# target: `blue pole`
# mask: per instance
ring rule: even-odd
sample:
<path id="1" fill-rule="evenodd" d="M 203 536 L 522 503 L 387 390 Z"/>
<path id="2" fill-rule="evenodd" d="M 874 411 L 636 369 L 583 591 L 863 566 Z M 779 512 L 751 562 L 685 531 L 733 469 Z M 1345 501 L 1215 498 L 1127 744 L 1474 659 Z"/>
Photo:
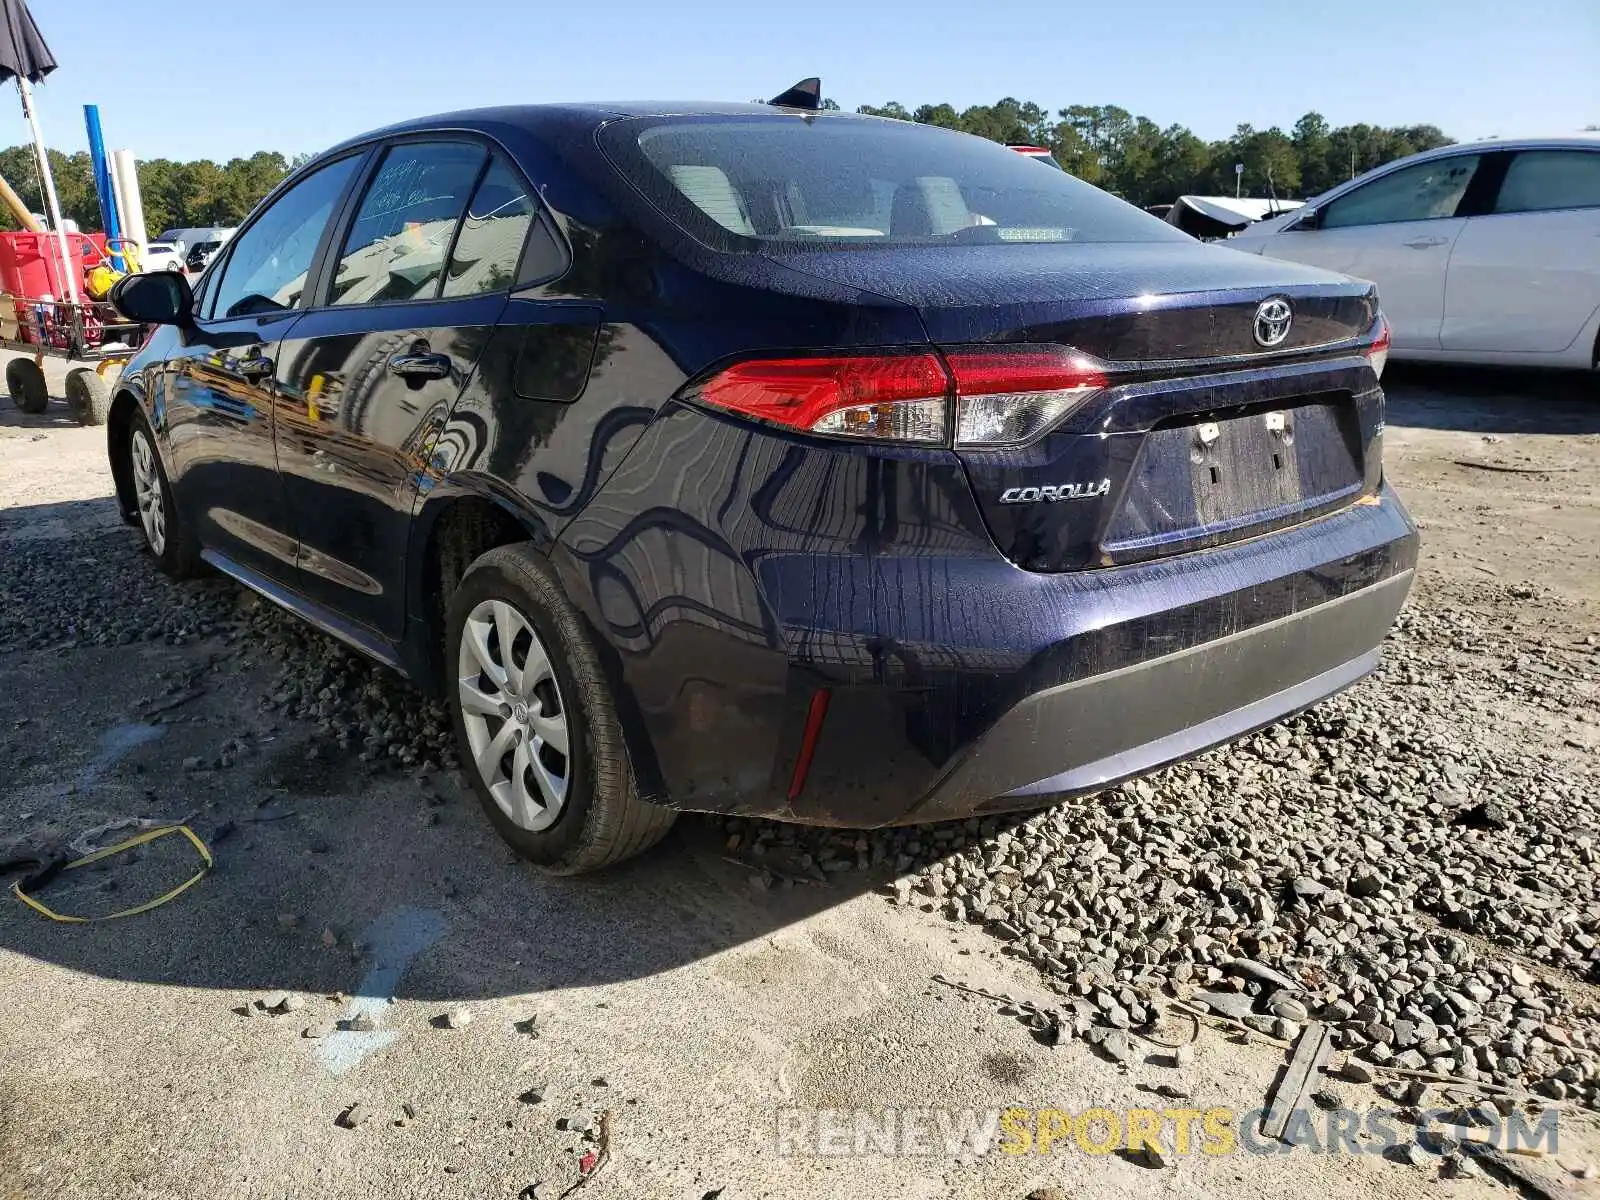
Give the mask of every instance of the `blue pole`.
<path id="1" fill-rule="evenodd" d="M 87 135 L 103 227 L 108 239 L 119 238 L 121 233 L 110 168 L 105 149 L 97 105 L 85 104 L 84 110 Z M 119 271 L 126 269 L 122 256 L 113 249 L 111 256 L 113 267 Z"/>

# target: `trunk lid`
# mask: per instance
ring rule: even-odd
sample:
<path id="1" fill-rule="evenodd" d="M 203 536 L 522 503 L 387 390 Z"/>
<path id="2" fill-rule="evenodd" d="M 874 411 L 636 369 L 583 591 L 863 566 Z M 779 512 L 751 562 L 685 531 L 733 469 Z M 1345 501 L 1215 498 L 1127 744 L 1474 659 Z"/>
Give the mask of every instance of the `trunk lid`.
<path id="1" fill-rule="evenodd" d="M 1294 320 L 1287 339 L 1273 353 L 1310 349 L 1365 335 L 1377 316 L 1371 285 L 1324 270 L 1238 252 L 1212 244 L 1158 243 L 1012 243 L 777 254 L 774 260 L 821 279 L 911 305 L 920 312 L 931 341 L 941 344 L 1030 341 L 1066 343 L 1106 361 L 1145 364 L 1263 354 L 1251 335 L 1256 306 L 1267 297 L 1286 294 L 1294 300 Z"/>
<path id="2" fill-rule="evenodd" d="M 1198 243 L 1188 244 L 1003 244 L 793 253 L 773 256 L 785 265 L 840 285 L 914 306 L 935 345 L 1043 343 L 1072 346 L 1108 365 L 1111 386 L 1091 397 L 1042 437 L 1020 449 L 957 449 L 997 546 L 1018 566 L 1044 571 L 1110 566 L 1214 546 L 1291 525 L 1350 504 L 1378 487 L 1382 394 L 1363 352 L 1379 313 L 1372 285 L 1331 273 Z M 1288 302 L 1289 331 L 1269 348 L 1256 334 L 1264 313 L 1270 341 L 1275 313 L 1262 308 L 1273 299 Z"/>

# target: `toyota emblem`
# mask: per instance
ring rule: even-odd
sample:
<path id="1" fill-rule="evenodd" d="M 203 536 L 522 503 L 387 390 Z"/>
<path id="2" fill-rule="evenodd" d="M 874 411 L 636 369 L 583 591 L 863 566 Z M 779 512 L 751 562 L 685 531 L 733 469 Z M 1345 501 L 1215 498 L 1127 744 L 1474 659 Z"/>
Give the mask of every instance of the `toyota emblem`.
<path id="1" fill-rule="evenodd" d="M 1285 341 L 1291 329 L 1293 318 L 1291 306 L 1286 297 L 1272 297 L 1258 304 L 1254 317 L 1253 330 L 1255 341 L 1264 348 L 1274 348 Z"/>

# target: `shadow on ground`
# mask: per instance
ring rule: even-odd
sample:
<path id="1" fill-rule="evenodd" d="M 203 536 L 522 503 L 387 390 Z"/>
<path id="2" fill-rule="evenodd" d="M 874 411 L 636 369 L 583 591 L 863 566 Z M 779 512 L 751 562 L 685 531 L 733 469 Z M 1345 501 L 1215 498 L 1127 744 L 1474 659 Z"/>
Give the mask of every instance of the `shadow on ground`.
<path id="1" fill-rule="evenodd" d="M 1539 433 L 1577 435 L 1600 433 L 1600 377 L 1594 373 L 1514 370 L 1509 369 L 1391 362 L 1384 375 L 1389 425 L 1483 433 Z"/>
<path id="2" fill-rule="evenodd" d="M 115 499 L 107 496 L 90 500 L 60 502 L 0 508 L 0 544 L 10 541 L 54 541 L 61 556 L 70 560 L 77 552 L 76 539 L 115 528 L 123 523 Z M 0 582 L 5 581 L 5 567 L 0 563 Z"/>
<path id="3" fill-rule="evenodd" d="M 133 529 L 10 543 L 0 581 L 0 859 L 63 847 L 109 821 L 187 819 L 215 855 L 215 870 L 170 903 L 142 915 L 83 925 L 53 923 L 8 895 L 0 896 L 0 948 L 106 979 L 228 990 L 359 991 L 379 968 L 400 966 L 388 993 L 401 998 L 462 1001 L 649 977 L 754 941 L 888 881 L 894 864 L 882 855 L 867 868 L 834 870 L 829 883 L 796 882 L 807 870 L 791 860 L 780 876 L 726 862 L 728 830 L 710 818 L 686 816 L 657 850 L 598 877 L 553 879 L 512 858 L 455 773 L 402 768 L 334 748 L 315 722 L 292 718 L 268 705 L 281 664 L 272 647 L 235 617 L 245 593 L 221 578 L 174 585 L 153 571 Z M 103 867 L 70 871 L 44 890 L 46 902 L 65 913 L 104 914 L 164 893 L 195 869 L 194 851 L 172 836 Z M 72 509 L 103 518 L 106 500 L 9 512 L 7 524 L 71 523 Z M 401 951 L 419 927 L 438 931 L 424 951 Z M 856 833 L 838 834 L 837 856 L 854 862 Z M 412 694 L 388 683 L 400 705 Z"/>
<path id="4" fill-rule="evenodd" d="M 362 977 L 396 953 L 392 925 L 425 915 L 441 936 L 392 987 L 397 998 L 468 1000 L 648 977 L 752 941 L 858 894 L 869 886 L 870 872 L 841 872 L 832 884 L 788 883 L 725 861 L 727 832 L 706 817 L 685 817 L 657 850 L 597 877 L 551 878 L 512 858 L 454 774 L 371 770 L 354 753 L 306 761 L 313 743 L 302 723 L 279 719 L 250 729 L 248 701 L 261 694 L 257 668 L 212 639 L 179 649 L 145 644 L 15 656 L 0 670 L 7 797 L 0 801 L 0 823 L 14 832 L 0 841 L 0 859 L 31 850 L 55 850 L 105 822 L 124 817 L 187 820 L 215 855 L 215 868 L 188 892 L 147 914 L 81 926 L 50 922 L 8 895 L 0 906 L 0 947 L 95 976 L 211 989 L 357 991 Z M 62 913 L 103 914 L 161 894 L 195 870 L 196 854 L 173 836 L 110 863 L 67 872 L 42 893 Z M 127 683 L 174 655 L 225 657 L 210 690 L 162 723 L 142 718 Z M 110 681 L 94 715 L 74 707 L 50 684 L 26 686 L 35 671 Z M 186 770 L 183 764 L 240 735 L 257 750 L 226 770 Z"/>
<path id="5" fill-rule="evenodd" d="M 37 430 L 78 427 L 79 423 L 70 415 L 64 399 L 53 393 L 45 411 L 39 414 L 22 413 L 7 396 L 0 394 L 0 430 Z M 59 387 L 51 390 L 59 393 Z"/>

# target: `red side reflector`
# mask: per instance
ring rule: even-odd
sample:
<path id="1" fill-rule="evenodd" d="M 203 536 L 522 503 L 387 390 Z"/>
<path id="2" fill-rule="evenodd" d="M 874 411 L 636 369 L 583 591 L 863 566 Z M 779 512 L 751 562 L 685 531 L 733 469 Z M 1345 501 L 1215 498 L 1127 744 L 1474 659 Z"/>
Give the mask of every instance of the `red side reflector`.
<path id="1" fill-rule="evenodd" d="M 848 408 L 945 397 L 949 389 L 949 380 L 937 356 L 924 354 L 767 359 L 736 364 L 715 375 L 694 391 L 699 400 L 732 412 L 802 430 L 810 430 L 830 414 Z"/>
<path id="2" fill-rule="evenodd" d="M 819 689 L 814 692 L 809 705 L 800 748 L 796 761 L 786 799 L 792 801 L 799 797 L 803 790 L 830 701 L 830 692 L 826 689 Z"/>

